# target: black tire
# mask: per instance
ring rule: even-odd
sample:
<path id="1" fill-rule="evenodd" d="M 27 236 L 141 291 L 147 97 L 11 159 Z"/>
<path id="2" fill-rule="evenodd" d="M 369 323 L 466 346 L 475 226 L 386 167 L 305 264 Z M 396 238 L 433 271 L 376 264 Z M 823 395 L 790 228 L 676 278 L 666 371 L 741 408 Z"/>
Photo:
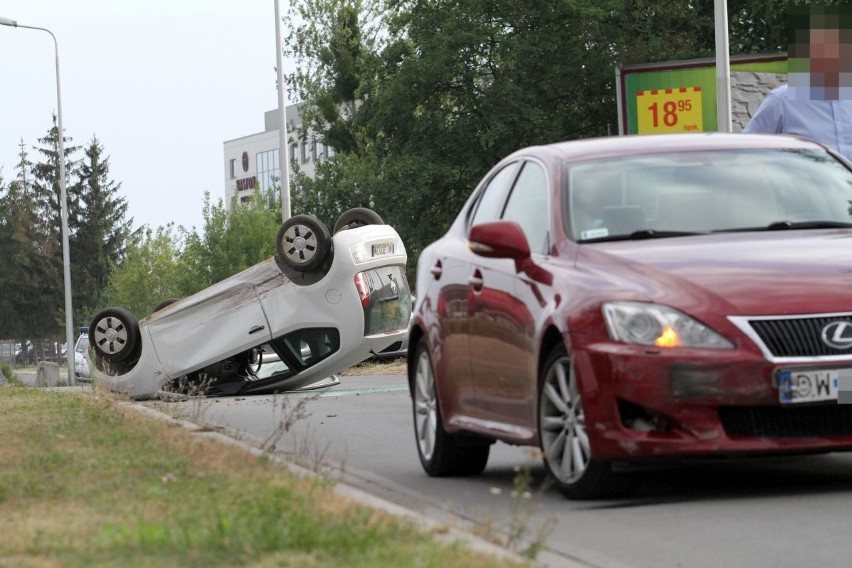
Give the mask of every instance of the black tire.
<path id="1" fill-rule="evenodd" d="M 333 231 L 333 235 L 342 230 L 349 229 L 362 226 L 374 224 L 385 224 L 380 216 L 371 209 L 359 207 L 350 209 L 341 214 L 334 226 Z"/>
<path id="2" fill-rule="evenodd" d="M 540 381 L 538 412 L 539 439 L 545 466 L 554 480 L 558 490 L 567 498 L 578 500 L 622 496 L 633 493 L 640 479 L 634 474 L 612 472 L 612 462 L 594 460 L 587 432 L 580 390 L 572 362 L 564 346 L 560 344 L 551 351 L 544 364 Z"/>
<path id="3" fill-rule="evenodd" d="M 310 272 L 320 267 L 328 258 L 331 252 L 331 238 L 327 226 L 315 216 L 302 214 L 287 219 L 280 227 L 276 239 L 276 247 L 279 260 L 287 267 L 298 272 Z"/>
<path id="4" fill-rule="evenodd" d="M 93 317 L 89 329 L 90 343 L 97 356 L 111 362 L 125 361 L 136 353 L 139 345 L 139 332 L 138 321 L 128 310 L 118 307 L 111 307 L 100 311 Z"/>
<path id="5" fill-rule="evenodd" d="M 159 303 L 153 308 L 152 313 L 157 312 L 170 305 L 180 300 L 180 298 L 174 297 L 176 298 L 171 298 L 164 300 Z"/>
<path id="6" fill-rule="evenodd" d="M 428 475 L 434 477 L 480 475 L 486 466 L 490 450 L 490 441 L 450 434 L 444 429 L 433 369 L 425 339 L 421 339 L 417 347 L 414 360 L 415 364 L 411 378 L 411 384 L 415 433 L 418 452 L 422 466 Z"/>

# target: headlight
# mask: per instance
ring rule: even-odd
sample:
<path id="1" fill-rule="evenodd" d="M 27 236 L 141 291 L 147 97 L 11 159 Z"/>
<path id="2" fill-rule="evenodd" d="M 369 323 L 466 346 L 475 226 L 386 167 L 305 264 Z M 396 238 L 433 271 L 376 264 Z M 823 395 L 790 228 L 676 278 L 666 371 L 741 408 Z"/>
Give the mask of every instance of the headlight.
<path id="1" fill-rule="evenodd" d="M 722 349 L 733 349 L 733 344 L 711 329 L 682 312 L 662 305 L 636 302 L 610 302 L 603 305 L 602 310 L 610 336 L 614 340 L 630 343 L 655 346 L 664 348 L 675 347 L 684 347 Z"/>

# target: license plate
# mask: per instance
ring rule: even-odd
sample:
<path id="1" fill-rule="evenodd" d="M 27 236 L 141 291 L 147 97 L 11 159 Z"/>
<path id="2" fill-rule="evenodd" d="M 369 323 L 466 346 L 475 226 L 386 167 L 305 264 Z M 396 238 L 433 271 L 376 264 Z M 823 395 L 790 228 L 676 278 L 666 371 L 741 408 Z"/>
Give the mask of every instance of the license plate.
<path id="1" fill-rule="evenodd" d="M 375 257 L 389 255 L 394 253 L 394 243 L 378 243 L 372 245 L 372 256 Z"/>
<path id="2" fill-rule="evenodd" d="M 822 370 L 782 370 L 777 375 L 777 384 L 779 391 L 779 399 L 781 403 L 788 404 L 834 400 L 838 400 L 838 393 L 841 375 L 850 376 L 851 369 L 826 369 Z"/>

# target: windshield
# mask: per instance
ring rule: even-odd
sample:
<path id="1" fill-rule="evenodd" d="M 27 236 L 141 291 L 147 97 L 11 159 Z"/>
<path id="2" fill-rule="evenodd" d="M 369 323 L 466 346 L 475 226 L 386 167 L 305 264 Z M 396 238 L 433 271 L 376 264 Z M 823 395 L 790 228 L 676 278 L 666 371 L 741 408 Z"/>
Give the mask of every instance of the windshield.
<path id="1" fill-rule="evenodd" d="M 89 339 L 87 335 L 79 336 L 76 346 L 75 351 L 78 353 L 84 353 L 88 349 L 89 345 Z"/>
<path id="2" fill-rule="evenodd" d="M 827 152 L 796 150 L 723 150 L 687 152 L 618 158 L 570 165 L 566 177 L 566 230 L 577 242 L 680 235 L 720 231 L 788 229 L 841 226 L 852 223 L 852 172 Z"/>

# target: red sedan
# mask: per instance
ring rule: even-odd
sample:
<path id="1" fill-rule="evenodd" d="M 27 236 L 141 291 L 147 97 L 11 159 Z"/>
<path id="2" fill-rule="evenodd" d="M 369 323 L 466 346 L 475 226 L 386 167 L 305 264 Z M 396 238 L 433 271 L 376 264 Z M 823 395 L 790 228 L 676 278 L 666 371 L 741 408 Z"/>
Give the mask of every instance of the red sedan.
<path id="1" fill-rule="evenodd" d="M 852 368 L 852 174 L 849 163 L 818 144 L 791 137 L 732 134 L 688 134 L 584 140 L 527 148 L 506 157 L 480 182 L 446 234 L 418 257 L 417 304 L 409 338 L 408 373 L 412 396 L 417 447 L 424 470 L 433 476 L 481 474 L 494 441 L 540 447 L 546 467 L 562 494 L 578 499 L 625 493 L 637 484 L 630 466 L 653 458 L 804 453 L 852 449 L 852 404 Z"/>

